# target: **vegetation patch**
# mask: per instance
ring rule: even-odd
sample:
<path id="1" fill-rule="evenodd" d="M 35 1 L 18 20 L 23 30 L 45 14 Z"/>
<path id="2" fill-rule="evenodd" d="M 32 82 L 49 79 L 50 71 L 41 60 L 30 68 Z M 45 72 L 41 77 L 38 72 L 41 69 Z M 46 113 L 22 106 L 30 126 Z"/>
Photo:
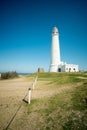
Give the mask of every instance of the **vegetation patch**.
<path id="1" fill-rule="evenodd" d="M 72 104 L 72 111 L 67 118 L 67 122 L 63 125 L 63 129 L 66 130 L 87 130 L 87 82 L 84 83 L 79 87 L 75 89 L 71 96 L 72 96 L 71 100 Z"/>
<path id="2" fill-rule="evenodd" d="M 18 75 L 16 71 L 15 72 L 11 72 L 1 73 L 1 79 L 3 80 L 4 79 L 8 79 L 18 77 Z"/>
<path id="3" fill-rule="evenodd" d="M 83 112 L 77 111 L 72 111 L 70 115 L 67 117 L 67 121 L 63 126 L 63 130 L 87 130 L 87 112 L 81 113 Z"/>
<path id="4" fill-rule="evenodd" d="M 54 94 L 53 96 L 49 97 L 45 97 L 41 99 L 36 99 L 31 101 L 31 104 L 28 109 L 28 115 L 30 116 L 33 112 L 37 114 L 40 118 L 41 120 L 38 119 L 37 124 L 41 124 L 40 123 L 42 122 L 43 125 L 38 126 L 38 125 L 35 127 L 37 128 L 45 130 L 86 130 L 87 128 L 87 101 L 86 103 L 87 95 L 87 84 L 86 79 L 79 79 L 78 76 L 82 76 L 87 75 L 84 73 L 39 73 L 38 76 L 39 77 L 38 82 L 45 81 L 50 81 L 49 86 L 50 84 L 49 90 L 49 94 L 52 87 L 52 90 L 56 83 L 56 90 L 61 88 L 58 86 L 62 85 L 64 87 L 64 91 L 62 93 Z M 77 83 L 83 83 L 82 85 L 78 87 L 74 87 L 75 88 L 70 91 L 65 91 L 66 89 L 66 85 L 72 85 L 76 86 Z M 44 87 L 43 86 L 41 90 L 44 91 Z M 55 90 L 55 87 L 54 88 Z"/>
<path id="5" fill-rule="evenodd" d="M 72 97 L 73 109 L 83 111 L 87 109 L 87 82 L 86 82 L 84 83 L 83 84 L 83 85 L 75 89 L 75 91 L 72 95 Z"/>

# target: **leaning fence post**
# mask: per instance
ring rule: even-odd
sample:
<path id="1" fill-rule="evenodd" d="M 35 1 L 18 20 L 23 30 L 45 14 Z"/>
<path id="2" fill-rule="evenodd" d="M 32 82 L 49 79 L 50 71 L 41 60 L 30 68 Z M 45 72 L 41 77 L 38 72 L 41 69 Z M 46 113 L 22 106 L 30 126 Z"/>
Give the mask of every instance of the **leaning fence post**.
<path id="1" fill-rule="evenodd" d="M 34 81 L 32 85 L 33 87 L 34 90 L 35 85 Z"/>
<path id="2" fill-rule="evenodd" d="M 29 88 L 28 91 L 28 104 L 30 104 L 31 96 L 31 88 Z"/>
<path id="3" fill-rule="evenodd" d="M 36 82 L 38 78 L 38 75 L 35 79 L 35 84 L 36 86 Z"/>

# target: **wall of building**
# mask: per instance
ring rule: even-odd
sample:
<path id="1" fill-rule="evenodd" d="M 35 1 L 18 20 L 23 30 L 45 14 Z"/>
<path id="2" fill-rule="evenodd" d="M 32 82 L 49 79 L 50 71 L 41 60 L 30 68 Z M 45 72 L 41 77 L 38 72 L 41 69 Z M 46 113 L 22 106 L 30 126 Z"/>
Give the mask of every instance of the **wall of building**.
<path id="1" fill-rule="evenodd" d="M 78 65 L 70 64 L 66 64 L 65 68 L 66 70 L 66 72 L 78 72 Z"/>
<path id="2" fill-rule="evenodd" d="M 61 66 L 60 69 L 61 67 L 61 72 L 78 72 L 78 65 L 70 64 L 64 64 L 66 65 L 61 65 Z"/>
<path id="3" fill-rule="evenodd" d="M 50 72 L 58 72 L 58 65 L 53 65 L 51 64 L 50 68 Z"/>
<path id="4" fill-rule="evenodd" d="M 38 68 L 38 72 L 44 72 L 44 69 L 42 68 Z"/>

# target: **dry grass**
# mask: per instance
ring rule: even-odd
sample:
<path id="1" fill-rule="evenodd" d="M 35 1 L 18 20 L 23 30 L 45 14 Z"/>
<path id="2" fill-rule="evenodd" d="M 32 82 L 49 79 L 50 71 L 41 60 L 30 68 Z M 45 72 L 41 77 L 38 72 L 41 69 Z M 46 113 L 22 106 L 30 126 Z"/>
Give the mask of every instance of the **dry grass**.
<path id="1" fill-rule="evenodd" d="M 22 100 L 26 94 L 29 87 L 33 88 L 32 87 L 32 81 L 33 83 L 34 79 L 36 76 L 35 74 L 30 76 L 25 77 L 21 76 L 21 77 L 16 79 L 6 80 L 0 81 L 0 130 L 4 130 L 15 113 L 20 105 L 21 105 L 21 107 L 14 119 L 10 125 L 8 129 L 9 130 L 54 130 L 57 128 L 59 129 L 57 130 L 62 130 L 62 126 L 61 123 L 64 123 L 67 115 L 67 110 L 71 110 L 72 103 L 71 102 L 71 94 L 75 89 L 75 88 L 80 86 L 87 80 L 85 79 L 73 79 L 69 78 L 69 76 L 66 77 L 65 74 L 58 75 L 54 74 L 49 74 L 43 73 L 45 74 L 39 74 L 39 77 L 36 86 L 34 90 L 32 90 L 31 100 L 31 104 L 29 105 L 22 101 Z M 76 77 L 78 77 L 82 74 L 76 74 Z M 27 95 L 25 99 L 26 101 L 27 99 Z M 68 74 L 71 76 L 73 75 Z M 59 76 L 62 76 L 62 80 L 61 77 Z M 54 126 L 55 124 L 55 128 Z"/>

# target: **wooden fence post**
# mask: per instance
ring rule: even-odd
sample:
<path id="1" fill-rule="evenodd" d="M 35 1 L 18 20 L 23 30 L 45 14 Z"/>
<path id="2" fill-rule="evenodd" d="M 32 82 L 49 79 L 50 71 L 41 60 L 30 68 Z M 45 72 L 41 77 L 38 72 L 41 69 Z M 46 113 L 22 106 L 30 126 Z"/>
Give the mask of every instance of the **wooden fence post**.
<path id="1" fill-rule="evenodd" d="M 32 84 L 33 90 L 35 88 L 38 77 L 39 76 L 37 76 Z"/>
<path id="2" fill-rule="evenodd" d="M 34 81 L 32 85 L 33 87 L 34 90 L 35 85 Z"/>
<path id="3" fill-rule="evenodd" d="M 29 88 L 28 91 L 28 104 L 30 104 L 31 96 L 31 88 Z"/>
<path id="4" fill-rule="evenodd" d="M 35 84 L 36 86 L 36 82 L 38 78 L 38 75 L 35 79 Z"/>

